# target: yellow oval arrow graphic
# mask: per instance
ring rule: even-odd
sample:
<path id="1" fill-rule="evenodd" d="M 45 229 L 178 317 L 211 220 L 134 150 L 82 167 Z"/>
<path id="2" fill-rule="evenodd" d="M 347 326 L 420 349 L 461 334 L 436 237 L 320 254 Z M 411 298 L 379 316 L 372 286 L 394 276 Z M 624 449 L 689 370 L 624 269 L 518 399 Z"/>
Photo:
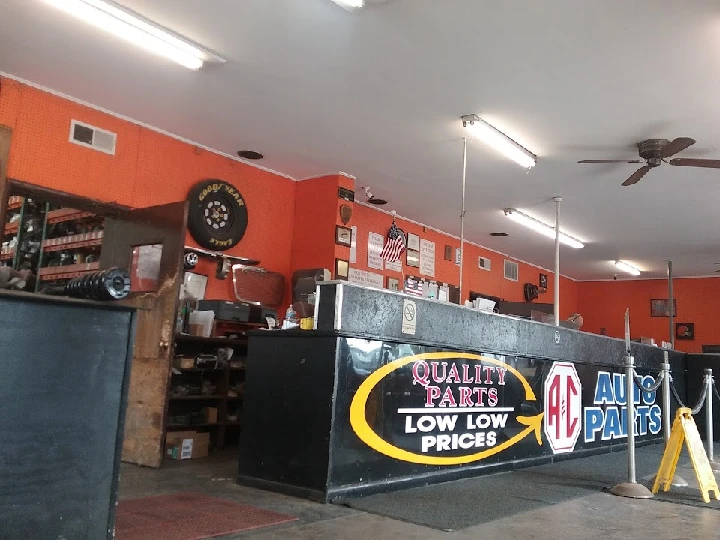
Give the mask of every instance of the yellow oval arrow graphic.
<path id="1" fill-rule="evenodd" d="M 414 463 L 433 465 L 456 465 L 480 460 L 498 453 L 514 445 L 534 431 L 538 444 L 542 445 L 541 434 L 543 413 L 531 417 L 517 416 L 516 420 L 527 427 L 513 437 L 494 447 L 469 455 L 448 457 L 417 454 L 392 445 L 376 434 L 366 420 L 366 406 L 370 393 L 379 382 L 392 372 L 410 363 L 426 360 L 461 359 L 480 361 L 496 365 L 508 370 L 519 380 L 524 387 L 527 401 L 535 401 L 536 397 L 529 383 L 519 371 L 503 362 L 476 354 L 464 353 L 436 352 L 419 354 L 399 359 L 386 365 L 372 373 L 359 387 L 350 406 L 350 421 L 352 429 L 365 444 L 379 452 L 393 458 Z M 451 413 L 453 408 L 445 408 L 442 412 Z"/>

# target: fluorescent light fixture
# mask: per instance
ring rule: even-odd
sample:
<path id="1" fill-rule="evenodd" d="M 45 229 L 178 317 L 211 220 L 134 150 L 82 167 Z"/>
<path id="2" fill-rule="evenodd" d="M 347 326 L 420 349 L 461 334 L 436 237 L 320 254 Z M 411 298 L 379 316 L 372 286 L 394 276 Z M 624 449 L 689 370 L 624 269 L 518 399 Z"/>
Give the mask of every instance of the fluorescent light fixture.
<path id="1" fill-rule="evenodd" d="M 532 153 L 493 126 L 481 119 L 476 115 L 467 115 L 462 117 L 463 125 L 470 135 L 479 139 L 497 151 L 525 168 L 529 169 L 536 165 L 537 157 Z"/>
<path id="2" fill-rule="evenodd" d="M 513 208 L 505 208 L 504 212 L 506 216 L 514 221 L 527 227 L 549 238 L 555 239 L 555 227 L 544 223 Z M 578 249 L 583 248 L 584 244 L 580 241 L 560 231 L 560 242 L 573 248 Z"/>
<path id="3" fill-rule="evenodd" d="M 179 38 L 132 13 L 115 6 L 114 3 L 103 0 L 42 0 L 45 2 L 73 16 L 144 49 L 164 57 L 193 70 L 201 69 L 205 61 L 224 63 L 223 59 L 189 42 Z"/>
<path id="4" fill-rule="evenodd" d="M 642 273 L 638 269 L 623 261 L 618 260 L 614 263 L 617 269 L 630 274 L 634 276 L 638 276 Z"/>
<path id="5" fill-rule="evenodd" d="M 342 7 L 350 11 L 364 7 L 364 0 L 332 0 L 337 4 Z"/>

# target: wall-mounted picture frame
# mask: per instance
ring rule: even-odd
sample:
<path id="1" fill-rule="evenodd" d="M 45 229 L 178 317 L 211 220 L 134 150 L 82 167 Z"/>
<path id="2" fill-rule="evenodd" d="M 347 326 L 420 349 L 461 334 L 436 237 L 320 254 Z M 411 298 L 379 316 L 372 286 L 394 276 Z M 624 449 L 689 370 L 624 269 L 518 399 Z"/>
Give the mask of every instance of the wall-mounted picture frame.
<path id="1" fill-rule="evenodd" d="M 412 250 L 408 249 L 406 252 L 406 264 L 410 267 L 414 267 L 419 268 L 420 264 L 419 251 L 417 250 Z"/>
<path id="2" fill-rule="evenodd" d="M 336 225 L 335 232 L 335 244 L 351 247 L 352 241 L 352 229 L 338 225 Z"/>
<path id="3" fill-rule="evenodd" d="M 420 248 L 420 237 L 417 235 L 408 232 L 407 237 L 407 249 L 419 252 Z"/>
<path id="4" fill-rule="evenodd" d="M 676 323 L 675 328 L 675 336 L 677 340 L 694 340 L 695 333 L 694 330 L 694 323 Z"/>
<path id="5" fill-rule="evenodd" d="M 448 261 L 452 261 L 453 259 L 453 250 L 452 246 L 448 245 L 445 245 L 444 250 L 444 260 Z"/>
<path id="6" fill-rule="evenodd" d="M 186 299 L 204 300 L 205 296 L 208 279 L 207 275 L 199 274 L 187 271 L 184 274 L 183 292 Z"/>
<path id="7" fill-rule="evenodd" d="M 342 280 L 348 280 L 349 274 L 349 261 L 347 260 L 335 258 L 335 279 Z"/>
<path id="8" fill-rule="evenodd" d="M 670 317 L 669 304 L 669 299 L 650 299 L 651 307 L 651 317 Z M 673 316 L 677 317 L 677 300 L 673 298 Z"/>
<path id="9" fill-rule="evenodd" d="M 540 273 L 539 276 L 539 288 L 545 290 L 547 290 L 548 284 L 548 278 L 547 274 Z"/>
<path id="10" fill-rule="evenodd" d="M 387 277 L 387 289 L 391 291 L 399 291 L 399 279 L 391 277 Z"/>
<path id="11" fill-rule="evenodd" d="M 338 187 L 338 195 L 339 199 L 342 199 L 350 202 L 354 202 L 354 191 L 351 190 L 347 188 L 342 187 Z"/>

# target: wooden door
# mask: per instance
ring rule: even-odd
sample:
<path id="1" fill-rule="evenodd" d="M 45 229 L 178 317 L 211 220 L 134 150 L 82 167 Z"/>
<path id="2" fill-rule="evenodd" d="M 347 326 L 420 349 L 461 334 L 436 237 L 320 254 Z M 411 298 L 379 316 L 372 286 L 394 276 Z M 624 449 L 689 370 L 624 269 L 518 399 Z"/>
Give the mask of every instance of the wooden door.
<path id="1" fill-rule="evenodd" d="M 187 202 L 181 202 L 124 212 L 118 218 L 106 218 L 103 245 L 100 260 L 101 268 L 118 267 L 131 269 L 134 287 L 139 282 L 142 291 L 134 290 L 124 302 L 138 308 L 137 322 L 123 444 L 123 461 L 151 467 L 159 467 L 162 461 L 164 442 L 164 422 L 179 293 L 183 278 L 183 260 L 187 215 Z M 139 258 L 150 252 L 155 253 L 153 264 L 147 264 Z M 148 276 L 155 268 L 156 274 Z"/>
<path id="2" fill-rule="evenodd" d="M 0 125 L 0 226 L 5 223 L 5 215 L 9 190 L 7 180 L 7 164 L 9 156 L 12 132 L 10 128 Z"/>

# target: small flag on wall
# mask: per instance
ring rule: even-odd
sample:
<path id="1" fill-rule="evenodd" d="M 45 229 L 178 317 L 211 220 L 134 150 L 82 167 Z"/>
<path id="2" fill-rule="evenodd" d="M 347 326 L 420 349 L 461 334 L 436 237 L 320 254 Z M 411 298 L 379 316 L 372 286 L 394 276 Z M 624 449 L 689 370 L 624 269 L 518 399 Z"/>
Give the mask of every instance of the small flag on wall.
<path id="1" fill-rule="evenodd" d="M 404 286 L 404 292 L 410 295 L 422 297 L 423 295 L 423 283 L 418 280 L 411 277 L 407 277 Z"/>
<path id="2" fill-rule="evenodd" d="M 403 231 L 397 227 L 394 220 L 388 232 L 386 243 L 380 255 L 381 257 L 389 262 L 396 262 L 400 260 L 400 255 L 405 251 L 405 237 Z"/>

